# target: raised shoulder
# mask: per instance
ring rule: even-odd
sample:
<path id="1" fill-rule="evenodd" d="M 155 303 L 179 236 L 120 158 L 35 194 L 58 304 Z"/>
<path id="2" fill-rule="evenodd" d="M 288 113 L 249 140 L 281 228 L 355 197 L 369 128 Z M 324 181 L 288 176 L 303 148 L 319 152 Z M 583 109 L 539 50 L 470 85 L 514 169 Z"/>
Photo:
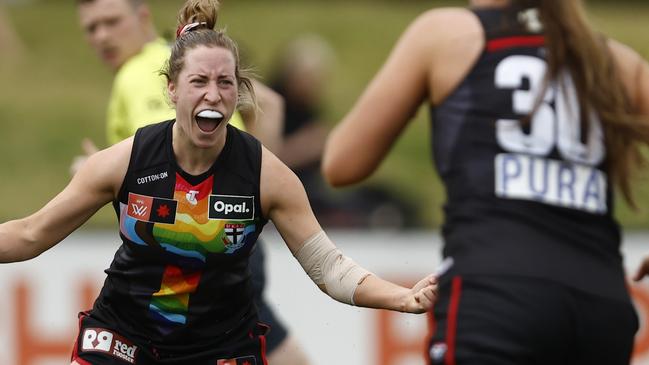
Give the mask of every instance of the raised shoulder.
<path id="1" fill-rule="evenodd" d="M 478 17 L 471 10 L 464 8 L 443 8 L 430 11 L 422 16 L 422 20 L 428 27 L 426 31 L 430 33 L 434 43 L 421 47 L 430 51 L 426 57 L 429 61 L 428 67 L 429 71 L 428 76 L 429 90 L 428 99 L 432 105 L 438 105 L 451 94 L 470 71 L 484 48 L 485 40 L 484 30 Z"/>
<path id="2" fill-rule="evenodd" d="M 326 143 L 322 166 L 327 181 L 334 186 L 343 186 L 360 182 L 374 172 L 396 139 L 423 103 L 437 105 L 449 95 L 469 72 L 484 48 L 484 32 L 477 16 L 469 10 L 462 8 L 441 8 L 427 11 L 416 18 L 403 33 L 382 67 L 367 87 L 352 109 L 330 134 Z"/>
<path id="3" fill-rule="evenodd" d="M 620 42 L 613 39 L 607 39 L 607 45 L 619 69 L 623 76 L 635 75 L 634 73 L 638 72 L 641 67 L 644 60 L 638 53 L 628 46 Z"/>
<path id="4" fill-rule="evenodd" d="M 459 38 L 480 36 L 484 35 L 480 21 L 476 15 L 470 10 L 466 8 L 452 7 L 448 8 L 438 8 L 427 11 L 416 18 L 409 27 L 407 33 L 415 33 L 419 35 L 419 38 L 429 39 L 434 42 L 445 44 L 450 40 L 455 40 Z"/>
<path id="5" fill-rule="evenodd" d="M 610 38 L 607 43 L 626 89 L 632 106 L 636 111 L 644 115 L 649 115 L 649 65 L 638 53 L 628 46 Z"/>
<path id="6" fill-rule="evenodd" d="M 441 8 L 431 9 L 419 15 L 413 23 L 415 25 L 420 23 L 425 24 L 430 24 L 430 26 L 448 30 L 448 27 L 457 28 L 458 31 L 471 31 L 465 26 L 470 26 L 473 24 L 480 24 L 475 14 L 469 9 L 462 7 L 445 7 Z"/>

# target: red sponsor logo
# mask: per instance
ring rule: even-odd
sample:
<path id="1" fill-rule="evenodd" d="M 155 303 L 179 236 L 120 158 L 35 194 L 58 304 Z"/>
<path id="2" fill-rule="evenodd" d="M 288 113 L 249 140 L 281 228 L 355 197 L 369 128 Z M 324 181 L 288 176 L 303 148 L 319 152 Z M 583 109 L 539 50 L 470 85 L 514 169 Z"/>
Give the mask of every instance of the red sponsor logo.
<path id="1" fill-rule="evenodd" d="M 101 328 L 88 328 L 83 330 L 81 352 L 100 352 L 108 354 L 116 358 L 123 360 L 132 364 L 136 364 L 136 358 L 138 347 L 128 340 L 109 330 Z"/>

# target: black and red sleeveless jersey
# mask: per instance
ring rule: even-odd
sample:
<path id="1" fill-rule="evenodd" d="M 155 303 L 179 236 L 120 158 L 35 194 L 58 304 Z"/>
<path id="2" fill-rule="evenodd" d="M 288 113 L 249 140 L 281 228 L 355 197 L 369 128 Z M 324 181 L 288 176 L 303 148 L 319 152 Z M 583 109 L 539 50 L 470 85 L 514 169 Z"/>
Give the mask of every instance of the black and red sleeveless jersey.
<path id="1" fill-rule="evenodd" d="M 248 257 L 266 221 L 261 212 L 259 187 L 261 164 L 261 144 L 251 136 L 228 125 L 225 147 L 209 171 L 197 176 L 189 175 L 178 166 L 172 148 L 172 120 L 138 129 L 134 139 L 130 162 L 118 199 L 113 204 L 119 219 L 120 233 L 123 242 L 106 272 L 108 276 L 91 314 L 107 323 L 115 323 L 116 329 L 128 337 L 159 349 L 173 352 L 180 349 L 185 352 L 224 342 L 248 331 L 257 320 L 249 279 Z"/>
<path id="2" fill-rule="evenodd" d="M 447 190 L 443 231 L 445 240 L 444 255 L 454 257 L 457 271 L 464 274 L 497 274 L 530 276 L 553 280 L 600 295 L 616 298 L 626 298 L 620 246 L 619 228 L 613 217 L 612 186 L 605 167 L 606 155 L 602 125 L 596 114 L 581 112 L 572 78 L 567 72 L 546 84 L 544 80 L 547 68 L 543 34 L 527 30 L 520 21 L 525 14 L 505 8 L 474 10 L 482 24 L 486 37 L 484 50 L 466 77 L 445 101 L 432 110 L 434 161 Z M 582 128 L 581 114 L 588 114 L 584 124 L 588 128 Z"/>

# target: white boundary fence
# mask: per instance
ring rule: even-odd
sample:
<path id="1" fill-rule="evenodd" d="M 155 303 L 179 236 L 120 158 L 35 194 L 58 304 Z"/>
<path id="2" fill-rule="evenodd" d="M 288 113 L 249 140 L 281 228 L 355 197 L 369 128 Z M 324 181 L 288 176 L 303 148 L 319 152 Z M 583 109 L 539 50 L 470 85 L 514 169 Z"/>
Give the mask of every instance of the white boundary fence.
<path id="1" fill-rule="evenodd" d="M 118 236 L 111 232 L 79 232 L 34 260 L 0 266 L 0 365 L 42 365 L 67 364 L 77 327 L 76 312 L 88 307 L 104 280 L 103 270 L 108 266 L 118 245 Z M 423 345 L 427 332 L 426 315 L 407 315 L 345 306 L 332 300 L 320 292 L 304 273 L 277 235 L 270 229 L 264 233 L 267 256 L 268 285 L 266 294 L 269 301 L 305 347 L 315 365 L 348 364 L 405 365 L 423 365 Z M 434 232 L 334 232 L 329 234 L 342 250 L 364 266 L 388 279 L 404 283 L 411 283 L 428 273 L 439 263 L 440 239 Z M 649 232 L 627 234 L 623 247 L 629 272 L 635 270 L 644 252 L 649 254 Z M 649 317 L 649 279 L 645 284 L 631 285 L 642 322 Z M 644 325 L 637 334 L 637 348 L 633 365 L 649 364 L 649 334 Z"/>

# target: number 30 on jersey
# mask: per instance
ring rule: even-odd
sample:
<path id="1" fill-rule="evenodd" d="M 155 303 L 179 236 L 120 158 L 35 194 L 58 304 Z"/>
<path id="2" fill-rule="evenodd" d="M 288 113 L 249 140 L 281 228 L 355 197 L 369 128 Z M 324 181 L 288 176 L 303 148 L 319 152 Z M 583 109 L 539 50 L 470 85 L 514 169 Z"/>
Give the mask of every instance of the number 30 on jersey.
<path id="1" fill-rule="evenodd" d="M 602 126 L 599 117 L 593 112 L 589 113 L 588 135 L 583 139 L 580 120 L 581 111 L 574 83 L 569 73 L 565 71 L 559 79 L 544 85 L 547 64 L 544 60 L 531 56 L 516 55 L 505 58 L 495 69 L 495 86 L 499 89 L 512 90 L 512 104 L 514 113 L 524 116 L 534 112 L 530 120 L 529 133 L 524 132 L 521 120 L 503 119 L 496 120 L 496 141 L 505 152 L 497 155 L 495 161 L 495 171 L 496 195 L 502 198 L 529 200 L 601 214 L 606 212 L 606 175 L 596 167 L 605 159 L 605 149 Z M 548 158 L 555 150 L 561 159 Z M 529 88 L 524 88 L 525 80 L 528 80 Z"/>

